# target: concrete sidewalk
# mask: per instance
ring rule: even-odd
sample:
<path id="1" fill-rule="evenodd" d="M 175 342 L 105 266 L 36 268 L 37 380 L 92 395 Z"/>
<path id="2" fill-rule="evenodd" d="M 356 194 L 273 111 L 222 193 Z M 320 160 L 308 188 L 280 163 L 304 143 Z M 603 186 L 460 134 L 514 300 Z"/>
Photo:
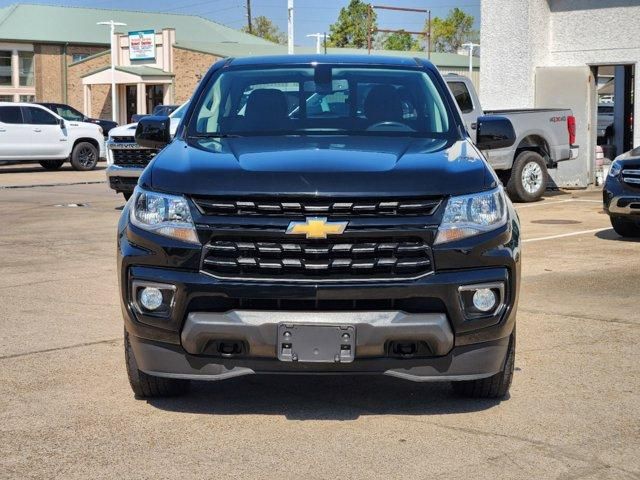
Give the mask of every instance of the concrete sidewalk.
<path id="1" fill-rule="evenodd" d="M 106 166 L 106 162 L 100 162 L 95 170 L 85 172 L 79 171 L 75 171 L 67 162 L 63 167 L 58 170 L 52 171 L 47 171 L 37 163 L 5 165 L 0 165 L 0 189 L 7 188 L 23 188 L 31 186 L 49 186 L 98 183 L 107 183 L 105 172 Z"/>

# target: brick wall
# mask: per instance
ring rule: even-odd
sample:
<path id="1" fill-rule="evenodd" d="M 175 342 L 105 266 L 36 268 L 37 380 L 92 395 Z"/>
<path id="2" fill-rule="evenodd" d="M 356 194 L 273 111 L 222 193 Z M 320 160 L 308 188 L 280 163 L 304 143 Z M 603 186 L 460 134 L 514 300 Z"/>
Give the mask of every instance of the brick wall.
<path id="1" fill-rule="evenodd" d="M 211 65 L 221 58 L 215 55 L 188 50 L 173 46 L 174 64 L 174 89 L 175 103 L 179 104 L 184 102 L 190 98 L 200 78 L 207 72 Z"/>
<path id="2" fill-rule="evenodd" d="M 63 73 L 63 46 L 54 44 L 34 44 L 35 77 L 36 97 L 37 101 L 64 102 Z M 85 54 L 92 55 L 105 50 L 104 46 L 67 45 L 67 102 L 81 110 L 83 105 L 82 83 L 78 79 L 69 77 L 70 67 L 74 54 Z M 74 104 L 70 101 L 73 96 Z"/>
<path id="3" fill-rule="evenodd" d="M 63 98 L 62 65 L 62 47 L 58 45 L 35 44 L 34 47 L 34 61 L 36 96 L 36 101 L 62 102 Z"/>
<path id="4" fill-rule="evenodd" d="M 110 66 L 110 55 L 104 54 L 69 66 L 67 74 L 68 94 L 67 103 L 79 110 L 84 112 L 84 103 L 82 77 L 88 73 L 106 66 Z M 95 118 L 100 118 L 111 119 L 110 85 L 94 85 L 92 88 L 92 106 L 91 115 Z"/>

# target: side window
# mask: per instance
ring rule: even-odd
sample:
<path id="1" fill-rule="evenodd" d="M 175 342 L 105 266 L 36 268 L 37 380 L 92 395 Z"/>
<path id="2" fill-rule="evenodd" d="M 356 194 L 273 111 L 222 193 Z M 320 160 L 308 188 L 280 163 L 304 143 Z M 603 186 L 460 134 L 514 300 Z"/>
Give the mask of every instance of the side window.
<path id="1" fill-rule="evenodd" d="M 21 108 L 17 106 L 4 106 L 0 108 L 0 122 L 7 124 L 22 124 L 23 120 Z"/>
<path id="2" fill-rule="evenodd" d="M 28 112 L 27 116 L 31 118 L 29 118 L 26 123 L 37 125 L 54 125 L 58 123 L 58 121 L 56 117 L 50 113 L 42 109 L 33 107 L 24 107 Z"/>
<path id="3" fill-rule="evenodd" d="M 465 83 L 461 82 L 448 82 L 448 85 L 462 113 L 469 113 L 473 111 L 473 103 L 469 92 Z"/>

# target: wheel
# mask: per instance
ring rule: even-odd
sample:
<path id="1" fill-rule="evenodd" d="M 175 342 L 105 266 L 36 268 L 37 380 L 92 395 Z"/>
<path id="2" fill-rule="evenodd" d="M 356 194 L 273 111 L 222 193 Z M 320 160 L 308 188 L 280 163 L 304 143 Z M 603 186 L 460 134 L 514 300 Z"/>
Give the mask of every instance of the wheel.
<path id="1" fill-rule="evenodd" d="M 133 192 L 121 192 L 124 198 L 128 201 L 132 195 Z"/>
<path id="2" fill-rule="evenodd" d="M 610 217 L 611 224 L 617 234 L 623 237 L 640 237 L 640 225 L 629 220 L 623 218 L 617 217 Z"/>
<path id="3" fill-rule="evenodd" d="M 515 159 L 506 188 L 509 195 L 514 201 L 523 202 L 531 202 L 539 200 L 545 191 L 547 170 L 543 157 L 536 152 L 530 151 L 522 151 Z"/>
<path id="4" fill-rule="evenodd" d="M 64 163 L 64 160 L 52 160 L 50 161 L 40 161 L 39 163 L 44 169 L 49 170 L 57 170 L 61 168 Z"/>
<path id="5" fill-rule="evenodd" d="M 452 382 L 452 386 L 455 393 L 463 396 L 475 398 L 502 398 L 506 396 L 511 385 L 514 368 L 516 335 L 515 336 L 515 329 L 511 336 L 504 365 L 502 370 L 493 376 L 481 379 L 465 381 Z"/>
<path id="6" fill-rule="evenodd" d="M 129 335 L 125 329 L 124 339 L 126 367 L 130 385 L 134 393 L 137 398 L 149 398 L 171 396 L 179 395 L 185 393 L 189 390 L 190 384 L 189 380 L 174 379 L 159 377 L 150 375 L 143 372 L 138 369 L 136 360 L 129 339 Z"/>
<path id="7" fill-rule="evenodd" d="M 93 170 L 97 164 L 99 157 L 99 153 L 96 147 L 92 144 L 88 142 L 79 142 L 73 149 L 71 157 L 71 164 L 74 169 L 80 171 L 86 171 Z"/>

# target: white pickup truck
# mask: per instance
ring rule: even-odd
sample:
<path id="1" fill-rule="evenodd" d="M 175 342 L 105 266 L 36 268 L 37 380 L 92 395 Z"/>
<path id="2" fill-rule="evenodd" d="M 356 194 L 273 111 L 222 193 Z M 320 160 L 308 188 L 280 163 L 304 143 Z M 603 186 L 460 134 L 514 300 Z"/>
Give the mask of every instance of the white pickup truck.
<path id="1" fill-rule="evenodd" d="M 136 143 L 134 136 L 136 131 L 137 123 L 132 123 L 110 129 L 107 144 L 107 167 L 106 174 L 109 182 L 110 188 L 123 195 L 126 200 L 130 197 L 137 183 L 138 178 L 144 169 L 159 151 L 155 149 L 143 148 Z M 186 103 L 169 114 L 172 135 L 174 135 L 186 109 Z"/>
<path id="2" fill-rule="evenodd" d="M 474 141 L 478 117 L 484 115 L 496 115 L 507 117 L 511 122 L 516 133 L 516 142 L 511 147 L 483 152 L 485 156 L 504 184 L 510 196 L 514 201 L 529 202 L 538 200 L 544 193 L 548 177 L 547 169 L 556 167 L 558 162 L 577 158 L 578 148 L 575 144 L 575 118 L 570 109 L 528 109 L 483 111 L 474 87 L 470 78 L 454 74 L 449 74 L 443 76 L 458 105 L 470 135 Z"/>
<path id="3" fill-rule="evenodd" d="M 105 158 L 105 143 L 101 127 L 92 123 L 68 121 L 43 106 L 30 103 L 22 103 L 0 102 L 0 161 L 38 161 L 45 169 L 52 170 L 60 168 L 68 159 L 74 169 L 84 171 L 94 169 L 99 159 Z"/>

